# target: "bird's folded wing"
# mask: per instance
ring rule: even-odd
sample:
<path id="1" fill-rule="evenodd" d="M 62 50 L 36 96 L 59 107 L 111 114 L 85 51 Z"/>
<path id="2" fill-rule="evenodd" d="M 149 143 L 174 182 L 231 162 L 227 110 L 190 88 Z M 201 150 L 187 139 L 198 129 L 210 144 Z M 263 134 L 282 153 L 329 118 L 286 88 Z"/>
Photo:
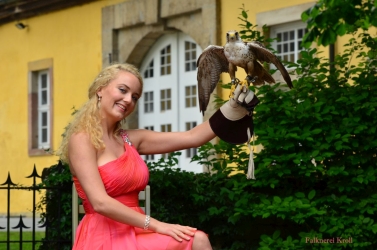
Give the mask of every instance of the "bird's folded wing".
<path id="1" fill-rule="evenodd" d="M 276 66 L 276 67 L 281 73 L 288 86 L 291 88 L 293 87 L 291 79 L 286 69 L 277 56 L 271 52 L 271 51 L 266 48 L 259 42 L 254 41 L 252 42 L 248 42 L 247 44 L 250 50 L 256 55 L 256 59 L 263 63 L 263 62 L 272 63 Z"/>

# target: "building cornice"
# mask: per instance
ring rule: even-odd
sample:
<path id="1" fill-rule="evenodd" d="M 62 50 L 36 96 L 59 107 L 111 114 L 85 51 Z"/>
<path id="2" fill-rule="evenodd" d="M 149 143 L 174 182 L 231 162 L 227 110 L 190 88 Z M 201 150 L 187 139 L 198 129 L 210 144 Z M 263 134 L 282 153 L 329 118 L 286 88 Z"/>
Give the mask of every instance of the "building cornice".
<path id="1" fill-rule="evenodd" d="M 19 21 L 32 17 L 67 8 L 92 2 L 96 1 L 98 0 L 0 0 L 0 25 L 5 24 L 10 22 Z"/>

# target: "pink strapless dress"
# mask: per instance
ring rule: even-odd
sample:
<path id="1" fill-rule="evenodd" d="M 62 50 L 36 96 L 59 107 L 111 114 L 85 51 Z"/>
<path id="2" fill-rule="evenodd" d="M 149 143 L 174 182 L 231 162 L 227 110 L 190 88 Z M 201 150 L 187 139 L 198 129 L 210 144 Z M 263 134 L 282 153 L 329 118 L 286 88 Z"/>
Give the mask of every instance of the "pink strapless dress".
<path id="1" fill-rule="evenodd" d="M 179 242 L 169 236 L 145 230 L 115 221 L 97 213 L 93 209 L 82 188 L 77 178 L 74 177 L 73 180 L 79 196 L 82 200 L 85 211 L 85 215 L 78 225 L 73 250 L 174 250 L 189 250 L 192 248 L 193 238 L 189 241 L 184 240 Z M 125 153 L 117 159 L 106 164 L 98 167 L 98 169 L 108 195 L 121 202 L 127 206 L 143 214 L 145 212 L 138 206 L 138 193 L 145 188 L 148 182 L 149 176 L 148 168 L 136 150 L 131 144 L 128 139 L 125 132 L 121 132 L 124 140 Z"/>

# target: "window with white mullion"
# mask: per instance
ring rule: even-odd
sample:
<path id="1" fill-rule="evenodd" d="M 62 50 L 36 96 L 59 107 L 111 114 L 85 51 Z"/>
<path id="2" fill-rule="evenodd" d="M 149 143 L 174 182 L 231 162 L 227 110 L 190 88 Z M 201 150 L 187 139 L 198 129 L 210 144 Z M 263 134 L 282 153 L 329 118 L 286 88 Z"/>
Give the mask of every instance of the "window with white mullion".
<path id="1" fill-rule="evenodd" d="M 185 107 L 187 108 L 192 107 L 196 107 L 196 101 L 197 97 L 196 90 L 196 85 L 192 85 L 190 86 L 186 86 L 185 89 Z"/>
<path id="2" fill-rule="evenodd" d="M 277 40 L 273 42 L 273 47 L 276 51 L 276 55 L 282 60 L 290 62 L 297 62 L 298 59 L 300 59 L 300 53 L 302 50 L 302 40 L 306 32 L 307 32 L 304 23 L 300 22 L 289 23 L 280 25 L 276 25 L 271 27 L 271 38 L 277 38 Z"/>
<path id="3" fill-rule="evenodd" d="M 196 69 L 196 59 L 197 61 L 196 54 L 196 49 L 197 51 L 196 45 L 195 43 L 187 41 L 185 41 L 185 70 L 186 72 L 191 71 L 195 71 Z"/>
<path id="4" fill-rule="evenodd" d="M 170 75 L 171 73 L 171 45 L 168 45 L 160 51 L 160 74 L 163 75 Z"/>
<path id="5" fill-rule="evenodd" d="M 153 113 L 154 109 L 154 100 L 153 91 L 149 91 L 144 93 L 144 112 L 147 113 Z"/>
<path id="6" fill-rule="evenodd" d="M 41 71 L 38 75 L 38 148 L 43 149 L 48 149 L 50 146 L 50 103 L 49 99 L 50 97 L 50 93 L 48 71 Z"/>
<path id="7" fill-rule="evenodd" d="M 153 78 L 154 74 L 154 60 L 152 59 L 149 64 L 147 68 L 145 69 L 144 74 L 144 78 Z"/>
<path id="8" fill-rule="evenodd" d="M 277 33 L 277 56 L 281 58 L 282 60 L 287 61 L 293 62 L 295 59 L 295 37 L 294 33 L 296 31 L 293 30 L 289 31 L 281 32 Z"/>
<path id="9" fill-rule="evenodd" d="M 160 90 L 160 104 L 161 112 L 168 111 L 166 110 L 171 110 L 171 89 L 162 89 L 164 90 Z"/>

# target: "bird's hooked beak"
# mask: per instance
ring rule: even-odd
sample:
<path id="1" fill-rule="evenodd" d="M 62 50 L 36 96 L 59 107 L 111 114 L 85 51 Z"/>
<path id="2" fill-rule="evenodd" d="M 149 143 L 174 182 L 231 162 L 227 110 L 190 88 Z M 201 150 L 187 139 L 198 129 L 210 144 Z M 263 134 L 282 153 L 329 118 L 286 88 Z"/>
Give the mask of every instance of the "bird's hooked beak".
<path id="1" fill-rule="evenodd" d="M 236 32 L 228 32 L 227 35 L 228 41 L 236 41 L 237 39 Z"/>

